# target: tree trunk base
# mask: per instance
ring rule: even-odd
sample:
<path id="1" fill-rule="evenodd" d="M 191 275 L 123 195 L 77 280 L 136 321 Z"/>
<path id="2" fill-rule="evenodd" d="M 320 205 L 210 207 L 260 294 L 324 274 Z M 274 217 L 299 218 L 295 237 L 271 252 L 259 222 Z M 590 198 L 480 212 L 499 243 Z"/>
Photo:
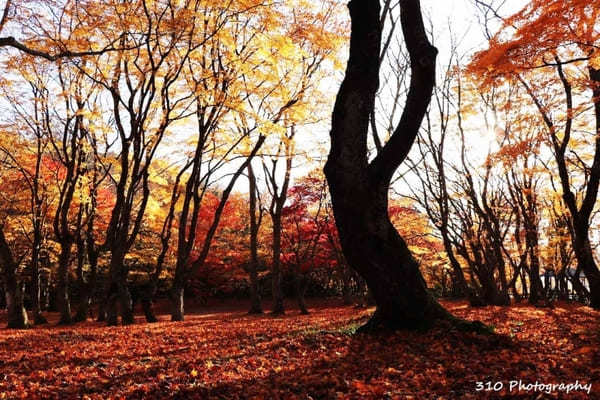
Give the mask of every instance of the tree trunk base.
<path id="1" fill-rule="evenodd" d="M 47 319 L 40 313 L 35 313 L 34 316 L 34 324 L 37 325 L 43 325 L 48 323 Z"/>
<path id="2" fill-rule="evenodd" d="M 107 318 L 106 317 L 106 312 L 104 311 L 99 311 L 98 315 L 96 319 L 96 322 L 105 322 Z"/>
<path id="3" fill-rule="evenodd" d="M 253 305 L 248 312 L 248 314 L 253 315 L 257 315 L 264 314 L 264 312 L 260 306 Z"/>
<path id="4" fill-rule="evenodd" d="M 270 314 L 276 316 L 283 315 L 285 314 L 285 310 L 283 302 L 283 298 L 275 297 L 273 301 L 273 304 L 272 309 Z"/>
<path id="5" fill-rule="evenodd" d="M 73 323 L 78 323 L 87 321 L 87 315 L 82 314 L 78 312 L 73 318 Z"/>
<path id="6" fill-rule="evenodd" d="M 31 327 L 30 322 L 29 324 L 27 313 L 25 309 L 20 306 L 16 307 L 12 304 L 9 308 L 8 319 L 7 324 L 7 328 L 12 329 L 27 329 Z"/>
<path id="7" fill-rule="evenodd" d="M 466 332 L 472 332 L 482 334 L 493 334 L 493 328 L 487 326 L 479 321 L 468 321 L 455 317 L 440 306 L 439 309 L 434 309 L 430 315 L 422 320 L 410 322 L 396 318 L 385 317 L 382 313 L 377 310 L 366 323 L 357 329 L 356 333 L 374 334 L 382 332 L 386 332 L 402 330 L 411 330 L 424 331 L 429 330 L 438 325 L 440 325 Z"/>
<path id="8" fill-rule="evenodd" d="M 74 317 L 73 318 L 73 322 L 84 322 L 87 320 L 89 313 L 89 301 L 88 299 L 84 299 L 79 305 L 76 313 Z"/>
<path id="9" fill-rule="evenodd" d="M 107 326 L 118 326 L 118 310 L 116 294 L 114 293 L 110 295 L 106 309 L 106 320 Z"/>
<path id="10" fill-rule="evenodd" d="M 29 323 L 17 322 L 12 321 L 7 324 L 7 328 L 10 329 L 27 329 L 31 328 L 31 325 Z"/>
<path id="11" fill-rule="evenodd" d="M 600 310 L 600 292 L 599 294 L 600 290 L 592 290 L 590 298 L 590 307 L 594 308 L 596 310 Z"/>
<path id="12" fill-rule="evenodd" d="M 185 316 L 184 307 L 184 290 L 183 285 L 178 285 L 176 284 L 173 289 L 173 308 L 171 314 L 171 322 L 180 322 L 184 321 L 184 314 Z"/>
<path id="13" fill-rule="evenodd" d="M 158 320 L 154 312 L 153 307 L 153 303 L 152 301 L 147 299 L 143 299 L 141 303 L 142 303 L 142 306 L 145 317 L 147 322 L 152 323 L 158 322 Z"/>

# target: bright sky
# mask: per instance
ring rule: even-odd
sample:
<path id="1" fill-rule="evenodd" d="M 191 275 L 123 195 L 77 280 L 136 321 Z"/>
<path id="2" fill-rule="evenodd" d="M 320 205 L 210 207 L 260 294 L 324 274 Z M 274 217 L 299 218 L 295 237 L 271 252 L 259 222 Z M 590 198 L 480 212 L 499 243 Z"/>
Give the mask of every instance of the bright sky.
<path id="1" fill-rule="evenodd" d="M 433 37 L 434 43 L 439 51 L 438 59 L 440 71 L 443 67 L 449 58 L 451 37 L 460 42 L 458 52 L 467 56 L 486 47 L 486 40 L 478 19 L 478 10 L 475 4 L 475 0 L 421 0 L 422 7 L 425 19 L 430 20 L 434 30 Z M 329 148 L 329 120 L 325 120 L 321 125 L 300 130 L 297 139 L 299 143 L 298 147 L 309 151 L 314 158 L 325 159 Z M 307 174 L 315 166 L 299 158 L 295 162 L 295 167 L 293 171 L 293 178 L 299 178 Z M 502 9 L 504 16 L 516 11 L 526 3 L 522 0 L 506 0 Z M 470 139 L 473 147 L 487 149 L 490 138 L 483 132 Z M 343 75 L 339 74 L 324 85 L 331 87 L 332 96 L 335 96 Z M 241 179 L 236 186 L 236 190 L 247 191 L 245 179 Z M 397 29 L 396 34 L 401 36 L 401 30 Z M 397 191 L 406 192 L 398 186 Z"/>

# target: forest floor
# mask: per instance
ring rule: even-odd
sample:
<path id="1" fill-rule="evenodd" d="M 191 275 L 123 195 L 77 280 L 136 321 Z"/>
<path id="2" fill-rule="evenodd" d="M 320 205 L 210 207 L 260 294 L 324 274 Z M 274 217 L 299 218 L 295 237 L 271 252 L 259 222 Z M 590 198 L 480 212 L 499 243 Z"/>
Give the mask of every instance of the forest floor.
<path id="1" fill-rule="evenodd" d="M 483 335 L 438 328 L 425 332 L 401 332 L 385 335 L 366 335 L 353 333 L 372 310 L 358 310 L 335 301 L 309 301 L 311 314 L 306 317 L 293 308 L 283 317 L 246 315 L 246 304 L 235 303 L 191 308 L 182 323 L 171 323 L 165 314 L 157 324 L 147 324 L 140 315 L 132 327 L 108 327 L 92 321 L 67 327 L 51 325 L 20 331 L 0 329 L 0 399 L 27 398 L 105 398 L 160 399 L 166 398 L 199 399 L 215 398 L 330 399 L 334 398 L 455 399 L 507 398 L 540 399 L 553 398 L 600 399 L 600 313 L 580 305 L 559 303 L 553 308 L 537 308 L 528 306 L 469 308 L 465 302 L 442 301 L 457 316 L 482 321 L 495 327 L 496 335 Z M 580 388 L 567 394 L 557 386 L 549 395 L 546 387 L 527 388 L 536 381 L 540 384 L 593 384 L 590 394 Z M 504 387 L 500 392 L 476 390 L 477 382 L 496 384 L 501 381 Z M 509 390 L 510 381 L 519 381 L 523 386 Z M 5 314 L 0 313 L 0 324 L 5 325 Z M 57 316 L 50 314 L 51 323 Z"/>

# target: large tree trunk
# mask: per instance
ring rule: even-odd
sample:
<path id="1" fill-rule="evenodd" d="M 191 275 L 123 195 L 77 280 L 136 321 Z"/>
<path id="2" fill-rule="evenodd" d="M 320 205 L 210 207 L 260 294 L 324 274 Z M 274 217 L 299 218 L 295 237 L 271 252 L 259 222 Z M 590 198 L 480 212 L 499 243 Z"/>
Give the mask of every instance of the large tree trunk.
<path id="1" fill-rule="evenodd" d="M 122 325 L 129 325 L 134 323 L 133 305 L 132 300 L 127 283 L 127 279 L 128 271 L 125 267 L 124 263 L 125 255 L 125 249 L 121 246 L 117 245 L 112 250 L 110 268 L 111 292 L 109 304 L 108 319 L 107 318 L 108 325 L 116 325 L 116 307 L 118 302 Z"/>
<path id="2" fill-rule="evenodd" d="M 590 78 L 592 85 L 592 92 L 595 114 L 595 127 L 596 131 L 595 140 L 595 151 L 586 193 L 580 211 L 579 220 L 574 225 L 576 231 L 576 239 L 574 245 L 578 263 L 588 279 L 590 290 L 590 305 L 597 310 L 600 309 L 600 271 L 594 259 L 593 251 L 590 244 L 589 233 L 589 222 L 597 201 L 598 193 L 600 185 L 600 70 L 590 66 L 589 71 Z"/>
<path id="3" fill-rule="evenodd" d="M 537 242 L 534 247 L 530 247 L 529 251 L 530 253 L 530 269 L 529 267 L 530 275 L 530 291 L 529 300 L 530 304 L 536 304 L 544 297 L 543 288 L 540 278 L 540 268 L 539 259 L 537 255 Z"/>
<path id="4" fill-rule="evenodd" d="M 178 257 L 171 292 L 170 294 L 172 303 L 171 308 L 171 321 L 184 321 L 184 292 L 186 279 L 185 274 L 186 273 L 185 266 L 185 258 Z"/>
<path id="5" fill-rule="evenodd" d="M 171 321 L 184 321 L 184 282 L 177 279 L 173 282 L 172 297 L 173 302 L 171 316 Z"/>
<path id="6" fill-rule="evenodd" d="M 107 321 L 108 317 L 109 299 L 110 293 L 110 289 L 106 287 L 107 282 L 109 282 L 109 278 L 104 274 L 103 280 L 104 284 L 100 285 L 98 292 L 101 293 L 101 297 L 98 302 L 98 313 L 96 319 L 97 322 L 103 322 Z M 117 324 L 116 320 L 113 325 Z"/>
<path id="7" fill-rule="evenodd" d="M 41 287 L 40 264 L 40 251 L 41 239 L 35 231 L 34 236 L 31 265 L 31 296 L 34 324 L 38 325 L 47 323 L 46 318 L 42 315 L 41 302 Z"/>
<path id="8" fill-rule="evenodd" d="M 592 94 L 592 99 L 595 115 L 595 131 L 596 129 L 593 163 L 586 171 L 587 175 L 587 183 L 581 204 L 577 203 L 578 193 L 573 193 L 565 155 L 571 133 L 573 117 L 569 115 L 562 140 L 558 138 L 556 129 L 538 100 L 532 95 L 550 131 L 554 147 L 554 154 L 557 165 L 563 193 L 563 200 L 569 211 L 573 229 L 571 232 L 574 253 L 577 260 L 578 270 L 583 270 L 589 283 L 590 305 L 596 309 L 600 309 L 600 271 L 595 262 L 590 244 L 589 234 L 590 222 L 597 200 L 600 183 L 600 69 L 595 69 L 591 65 L 588 69 Z M 573 108 L 572 86 L 563 70 L 562 64 L 557 62 L 557 71 L 565 89 L 567 105 L 569 109 Z M 585 288 L 579 283 L 572 282 L 579 292 L 586 292 Z"/>
<path id="9" fill-rule="evenodd" d="M 29 323 L 27 313 L 24 306 L 23 295 L 22 289 L 17 279 L 17 272 L 18 266 L 13 256 L 12 252 L 4 235 L 2 227 L 0 225 L 0 266 L 2 268 L 8 315 L 7 328 L 22 329 L 29 327 Z"/>
<path id="10" fill-rule="evenodd" d="M 581 272 L 581 268 L 582 267 L 578 266 L 575 272 L 574 276 L 570 277 L 569 279 L 572 285 L 572 288 L 576 295 L 577 300 L 580 302 L 584 302 L 588 300 L 590 296 L 590 294 L 586 287 L 582 284 L 580 278 Z"/>
<path id="11" fill-rule="evenodd" d="M 5 286 L 7 309 L 8 313 L 7 318 L 7 328 L 16 329 L 23 329 L 29 327 L 29 322 L 27 312 L 24 306 L 23 291 L 22 289 L 16 280 L 8 280 Z"/>
<path id="12" fill-rule="evenodd" d="M 417 263 L 411 254 L 405 242 L 400 236 L 389 220 L 387 202 L 388 186 L 373 187 L 369 181 L 357 181 L 356 177 L 351 177 L 346 187 L 340 188 L 337 181 L 330 186 L 335 216 L 346 261 L 365 279 L 371 291 L 377 306 L 375 313 L 367 328 L 382 326 L 389 328 L 410 328 L 421 327 L 434 320 L 447 314 L 428 292 Z M 333 171 L 327 169 L 328 180 Z M 373 193 L 379 194 L 375 199 Z"/>
<path id="13" fill-rule="evenodd" d="M 584 232 L 576 235 L 574 250 L 577 260 L 577 271 L 583 271 L 589 283 L 589 291 L 590 305 L 596 309 L 600 309 L 600 273 L 598 272 L 598 268 L 595 262 L 593 253 L 588 236 L 587 229 L 584 235 Z M 574 286 L 580 292 L 588 292 L 579 282 L 579 275 L 573 278 L 578 281 Z"/>
<path id="14" fill-rule="evenodd" d="M 68 324 L 72 323 L 71 311 L 69 293 L 69 268 L 71 255 L 72 241 L 67 238 L 61 244 L 61 251 L 59 257 L 58 275 L 57 296 L 57 301 L 59 308 L 60 315 L 59 324 Z"/>
<path id="15" fill-rule="evenodd" d="M 273 252 L 271 278 L 272 276 L 272 294 L 273 304 L 271 313 L 275 315 L 281 315 L 285 313 L 281 283 L 282 276 L 280 267 L 281 265 L 280 259 L 281 249 L 281 213 L 272 216 L 273 222 L 273 231 L 272 236 L 273 243 L 272 250 Z"/>
<path id="16" fill-rule="evenodd" d="M 141 302 L 143 311 L 147 322 L 152 323 L 159 322 L 154 311 L 153 304 L 153 300 L 156 290 L 156 289 L 152 287 L 148 289 L 148 293 L 142 293 L 142 297 Z"/>
<path id="17" fill-rule="evenodd" d="M 86 321 L 89 314 L 89 307 L 91 299 L 91 293 L 93 289 L 90 282 L 86 281 L 83 270 L 86 252 L 85 243 L 79 233 L 76 241 L 77 247 L 77 275 L 79 291 L 80 291 L 79 298 L 79 302 L 75 316 L 73 318 L 73 322 L 81 322 Z"/>
<path id="18" fill-rule="evenodd" d="M 345 78 L 338 93 L 332 119 L 331 148 L 325 171 L 331 194 L 333 209 L 346 262 L 366 280 L 377 305 L 375 313 L 363 330 L 378 330 L 384 328 L 414 328 L 427 326 L 439 319 L 452 319 L 449 313 L 441 307 L 428 291 L 417 262 L 390 221 L 388 214 L 388 191 L 393 174 L 406 157 L 416 137 L 431 97 L 435 79 L 435 62 L 437 51 L 430 43 L 426 35 L 421 13 L 419 0 L 400 0 L 402 28 L 411 63 L 411 80 L 402 117 L 390 139 L 370 163 L 367 148 L 369 121 L 379 84 L 379 61 L 382 32 L 379 1 L 369 0 L 352 0 L 349 5 L 352 27 L 349 58 Z"/>

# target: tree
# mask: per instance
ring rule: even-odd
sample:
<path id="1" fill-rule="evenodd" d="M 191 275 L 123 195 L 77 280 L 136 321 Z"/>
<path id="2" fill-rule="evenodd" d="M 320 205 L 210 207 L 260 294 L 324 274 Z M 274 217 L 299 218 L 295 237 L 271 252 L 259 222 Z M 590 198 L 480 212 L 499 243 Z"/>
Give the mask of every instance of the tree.
<path id="1" fill-rule="evenodd" d="M 250 286 L 251 306 L 248 314 L 263 314 L 261 302 L 260 290 L 258 276 L 258 266 L 259 262 L 258 255 L 258 235 L 264 213 L 261 202 L 260 195 L 257 186 L 257 180 L 253 170 L 252 163 L 248 163 L 247 172 L 249 184 L 249 205 L 250 227 L 249 237 L 250 245 L 250 259 L 248 267 L 248 271 L 250 278 Z"/>
<path id="2" fill-rule="evenodd" d="M 188 163 L 181 169 L 191 169 L 184 181 L 181 211 L 178 218 L 177 243 L 177 256 L 172 289 L 173 306 L 171 312 L 172 321 L 184 321 L 184 294 L 186 284 L 205 264 L 224 209 L 235 184 L 264 143 L 265 135 L 258 129 L 263 122 L 251 108 L 256 100 L 259 109 L 271 95 L 273 81 L 257 67 L 256 48 L 262 49 L 263 44 L 252 29 L 262 29 L 269 18 L 257 17 L 251 14 L 255 7 L 262 8 L 261 4 L 251 3 L 247 4 L 232 4 L 230 9 L 221 10 L 217 7 L 214 11 L 212 23 L 216 29 L 213 35 L 205 33 L 205 44 L 192 54 L 189 63 L 188 83 L 194 96 L 196 135 L 193 140 L 195 146 Z M 222 167 L 236 158 L 243 160 L 228 177 L 214 213 L 210 217 L 209 227 L 202 238 L 198 237 L 198 225 L 204 196 L 216 179 L 215 176 Z M 271 117 L 276 123 L 284 109 L 295 104 L 291 100 Z M 228 135 L 224 134 L 226 123 L 236 127 Z"/>
<path id="3" fill-rule="evenodd" d="M 111 38 L 104 34 L 100 36 L 108 39 L 107 43 L 101 46 L 94 42 L 91 37 L 97 38 L 101 35 L 92 35 L 92 32 L 98 32 L 102 25 L 97 23 L 97 18 L 104 18 L 104 24 L 120 25 L 116 22 L 128 21 L 113 17 L 117 14 L 110 13 L 110 5 L 108 8 L 98 7 L 84 11 L 81 15 L 87 15 L 88 19 L 81 20 L 69 27 L 77 26 L 80 33 L 85 33 L 89 39 L 80 41 L 80 38 L 73 38 L 71 29 L 59 30 L 59 37 L 42 37 L 34 36 L 26 37 L 23 41 L 11 36 L 0 36 L 0 47 L 13 48 L 31 56 L 45 59 L 49 61 L 56 61 L 61 59 L 100 55 L 109 52 L 126 50 L 126 47 L 115 46 L 121 38 L 121 34 Z M 6 27 L 11 21 L 10 14 L 18 15 L 21 13 L 28 14 L 19 8 L 20 4 L 11 0 L 6 0 L 4 7 L 0 16 L 0 34 L 2 34 Z M 83 7 L 77 1 L 72 4 L 68 1 L 61 13 L 51 13 L 55 16 L 64 17 L 71 12 L 77 16 Z M 42 0 L 35 6 L 40 7 L 47 6 L 52 7 L 54 2 Z M 20 21 L 16 18 L 18 23 L 24 27 L 28 27 L 32 20 Z M 45 33 L 53 31 L 42 27 L 41 31 Z M 63 21 L 53 21 L 58 25 Z M 37 42 L 33 46 L 28 42 Z M 126 28 L 120 32 L 127 32 Z M 27 2 L 23 2 L 25 7 Z M 61 33 L 65 37 L 60 37 Z"/>
<path id="4" fill-rule="evenodd" d="M 27 313 L 24 306 L 23 292 L 20 286 L 16 276 L 18 264 L 13 255 L 4 233 L 4 226 L 0 231 L 0 261 L 3 266 L 3 274 L 7 298 L 8 320 L 7 327 L 20 329 L 27 328 L 29 325 Z"/>
<path id="5" fill-rule="evenodd" d="M 455 100 L 452 88 L 456 78 L 460 79 L 460 75 L 456 74 L 456 68 L 454 64 L 459 62 L 455 46 L 453 43 L 451 56 L 440 85 L 434 91 L 434 103 L 433 110 L 428 110 L 426 114 L 426 123 L 417 140 L 417 147 L 421 162 L 425 165 L 420 169 L 418 163 L 409 158 L 408 162 L 412 172 L 417 176 L 421 184 L 419 189 L 411 189 L 414 198 L 426 212 L 430 220 L 440 234 L 446 255 L 452 270 L 453 294 L 460 296 L 468 296 L 472 304 L 476 302 L 475 294 L 466 281 L 462 267 L 456 256 L 451 235 L 451 203 L 449 189 L 449 177 L 446 172 L 449 167 L 447 159 L 451 117 Z"/>
<path id="6" fill-rule="evenodd" d="M 83 208 L 79 205 L 79 212 L 75 213 L 76 192 L 85 168 L 86 154 L 84 149 L 86 130 L 84 123 L 84 111 L 90 106 L 86 104 L 94 91 L 86 89 L 82 82 L 84 75 L 80 72 L 59 64 L 58 75 L 61 89 L 66 95 L 62 96 L 64 115 L 61 119 L 62 125 L 49 120 L 49 114 L 61 114 L 49 104 L 52 99 L 47 99 L 47 106 L 45 126 L 48 130 L 47 134 L 53 149 L 53 155 L 62 169 L 62 178 L 58 185 L 58 201 L 53 222 L 54 236 L 60 247 L 58 274 L 58 302 L 61 315 L 59 324 L 67 324 L 72 322 L 71 309 L 69 294 L 69 281 L 72 249 L 83 228 L 82 219 Z M 80 240 L 79 257 L 83 255 Z M 79 259 L 82 268 L 83 259 Z"/>
<path id="7" fill-rule="evenodd" d="M 600 15 L 596 7 L 588 2 L 580 0 L 567 3 L 556 0 L 548 1 L 535 0 L 506 20 L 499 31 L 489 40 L 489 49 L 476 54 L 470 68 L 472 72 L 484 78 L 484 84 L 490 85 L 499 80 L 506 79 L 521 83 L 539 114 L 540 121 L 545 127 L 559 177 L 563 200 L 571 215 L 573 249 L 580 269 L 584 272 L 590 283 L 591 306 L 600 309 L 600 271 L 595 261 L 590 239 L 591 217 L 595 207 L 600 183 L 600 70 L 598 46 L 599 40 L 597 26 Z M 593 151 L 592 164 L 582 162 L 580 157 L 574 164 L 568 159 L 574 145 L 578 118 L 590 117 L 593 133 L 588 140 Z M 576 184 L 578 172 L 574 171 L 573 164 L 582 170 L 584 185 L 579 189 Z M 588 96 L 588 104 L 576 104 L 579 96 Z M 583 111 L 589 104 L 593 117 Z M 561 114 L 552 111 L 559 107 L 565 111 Z M 539 76 L 553 70 L 555 75 Z M 553 30 L 543 29 L 551 25 Z M 559 103 L 555 98 L 562 98 Z"/>
<path id="8" fill-rule="evenodd" d="M 337 260 L 329 247 L 330 243 L 325 232 L 329 228 L 328 217 L 325 213 L 328 200 L 326 183 L 324 177 L 311 173 L 289 189 L 289 203 L 282 211 L 283 220 L 282 243 L 284 263 L 293 274 L 297 303 L 302 314 L 309 314 L 305 301 L 305 294 L 307 289 L 308 277 L 316 268 L 332 268 L 334 263 L 336 267 L 342 267 L 337 264 Z"/>
<path id="9" fill-rule="evenodd" d="M 46 223 L 50 213 L 51 194 L 47 183 L 53 164 L 49 158 L 47 149 L 49 145 L 45 127 L 45 95 L 47 91 L 45 87 L 48 76 L 47 66 L 33 67 L 33 63 L 30 57 L 21 58 L 16 72 L 26 81 L 30 91 L 29 95 L 25 93 L 13 93 L 9 90 L 5 90 L 6 100 L 11 104 L 15 118 L 8 122 L 15 134 L 20 140 L 8 140 L 0 146 L 0 150 L 7 158 L 8 165 L 18 171 L 25 186 L 25 190 L 29 192 L 30 235 L 25 235 L 30 240 L 31 254 L 30 260 L 31 278 L 30 291 L 34 323 L 42 324 L 47 322 L 41 311 L 41 258 L 47 235 L 47 228 Z M 13 132 L 7 133 L 6 137 L 13 137 Z M 11 65 L 18 63 L 7 63 Z"/>
<path id="10" fill-rule="evenodd" d="M 296 131 L 295 125 L 289 128 L 289 134 L 284 135 L 281 140 L 275 155 L 271 159 L 270 166 L 263 159 L 263 167 L 268 189 L 271 196 L 271 201 L 268 209 L 272 224 L 272 261 L 271 272 L 273 304 L 272 314 L 277 315 L 284 314 L 284 299 L 281 284 L 282 275 L 281 266 L 281 248 L 282 226 L 282 218 L 284 205 L 287 199 L 287 193 L 291 177 L 293 161 L 293 142 Z M 284 155 L 283 159 L 285 163 L 283 180 L 280 187 L 277 181 L 277 167 L 282 151 Z"/>
<path id="11" fill-rule="evenodd" d="M 378 1 L 354 0 L 349 3 L 352 25 L 349 58 L 345 76 L 337 97 L 332 117 L 331 148 L 324 170 L 329 184 L 336 223 L 346 260 L 366 281 L 374 296 L 377 307 L 375 313 L 364 329 L 378 330 L 384 328 L 413 328 L 425 325 L 449 315 L 429 293 L 416 261 L 410 252 L 406 243 L 391 224 L 388 214 L 388 195 L 390 182 L 395 171 L 407 156 L 417 134 L 431 98 L 435 77 L 435 62 L 437 51 L 426 37 L 419 0 L 404 0 L 400 2 L 400 20 L 411 63 L 411 80 L 403 115 L 389 140 L 370 163 L 367 152 L 367 136 L 379 80 L 382 27 L 380 20 L 381 7 Z"/>

